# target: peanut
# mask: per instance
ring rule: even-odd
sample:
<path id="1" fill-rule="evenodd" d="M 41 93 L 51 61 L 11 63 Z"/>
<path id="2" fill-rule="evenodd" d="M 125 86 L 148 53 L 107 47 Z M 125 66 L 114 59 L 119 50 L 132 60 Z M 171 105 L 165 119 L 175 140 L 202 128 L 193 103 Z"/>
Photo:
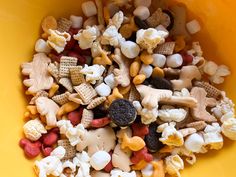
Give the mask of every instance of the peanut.
<path id="1" fill-rule="evenodd" d="M 163 69 L 159 68 L 160 67 L 155 67 L 153 70 L 152 77 L 159 77 L 163 78 L 165 74 L 164 73 Z"/>
<path id="2" fill-rule="evenodd" d="M 144 74 L 140 74 L 136 76 L 135 76 L 133 80 L 133 82 L 136 86 L 137 85 L 141 84 L 145 81 L 146 77 Z"/>
<path id="3" fill-rule="evenodd" d="M 139 71 L 141 67 L 141 62 L 137 60 L 135 60 L 130 66 L 130 76 L 133 77 L 137 76 Z"/>
<path id="4" fill-rule="evenodd" d="M 142 54 L 140 55 L 140 59 L 144 64 L 148 65 L 152 63 L 153 62 L 153 58 L 152 55 L 151 55 L 146 51 L 142 52 Z"/>

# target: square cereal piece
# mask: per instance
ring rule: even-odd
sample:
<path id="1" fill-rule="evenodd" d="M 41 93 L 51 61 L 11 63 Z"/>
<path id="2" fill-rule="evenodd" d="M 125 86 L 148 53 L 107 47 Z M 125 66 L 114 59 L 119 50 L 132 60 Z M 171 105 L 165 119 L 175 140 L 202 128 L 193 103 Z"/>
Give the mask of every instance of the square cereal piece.
<path id="1" fill-rule="evenodd" d="M 72 146 L 71 145 L 69 141 L 70 140 L 64 139 L 62 140 L 58 140 L 58 146 L 62 146 L 66 151 L 65 155 L 62 160 L 68 160 L 73 159 L 76 155 L 76 148 Z"/>
<path id="2" fill-rule="evenodd" d="M 80 71 L 82 68 L 82 66 L 74 66 L 70 68 L 70 71 L 71 81 L 74 86 L 76 86 L 80 84 L 85 82 L 84 75 L 80 73 Z"/>
<path id="3" fill-rule="evenodd" d="M 162 20 L 163 13 L 161 8 L 158 8 L 146 21 L 150 27 L 154 28 L 161 24 L 161 20 Z"/>
<path id="4" fill-rule="evenodd" d="M 72 93 L 73 91 L 73 86 L 70 79 L 68 78 L 61 78 L 59 81 L 60 84 L 64 87 L 70 92 Z"/>
<path id="5" fill-rule="evenodd" d="M 140 95 L 135 86 L 132 85 L 130 91 L 128 99 L 130 102 L 137 101 L 141 100 L 140 99 Z"/>
<path id="6" fill-rule="evenodd" d="M 175 42 L 166 42 L 162 44 L 157 46 L 157 48 L 153 51 L 158 54 L 168 55 L 172 55 L 174 51 L 175 46 Z"/>
<path id="7" fill-rule="evenodd" d="M 223 96 L 222 95 L 221 91 L 212 85 L 206 82 L 197 81 L 195 82 L 194 83 L 195 86 L 203 88 L 207 92 L 207 96 L 210 97 L 217 99 L 219 99 Z"/>
<path id="8" fill-rule="evenodd" d="M 63 32 L 68 32 L 72 24 L 73 23 L 69 20 L 65 18 L 59 18 L 57 21 L 58 26 L 57 29 L 58 31 Z"/>
<path id="9" fill-rule="evenodd" d="M 87 128 L 91 125 L 90 124 L 94 118 L 94 115 L 92 110 L 83 109 L 82 117 L 81 120 L 81 124 L 85 127 L 83 128 Z"/>
<path id="10" fill-rule="evenodd" d="M 76 92 L 77 92 L 79 96 L 83 101 L 84 103 L 88 103 L 92 101 L 93 98 L 97 96 L 97 93 L 93 87 L 88 83 L 83 83 L 78 86 L 75 86 L 74 88 Z"/>
<path id="11" fill-rule="evenodd" d="M 106 97 L 98 97 L 94 99 L 89 103 L 89 106 L 88 104 L 87 109 L 93 109 L 101 104 L 106 101 Z"/>
<path id="12" fill-rule="evenodd" d="M 69 72 L 70 68 L 75 66 L 77 65 L 77 61 L 78 59 L 74 57 L 72 57 L 62 56 L 60 60 L 60 67 L 59 76 L 62 77 L 69 77 L 70 72 L 69 74 Z"/>
<path id="13" fill-rule="evenodd" d="M 48 66 L 48 72 L 54 77 L 57 82 L 58 82 L 59 78 L 59 64 L 55 62 L 56 63 L 50 63 Z"/>
<path id="14" fill-rule="evenodd" d="M 57 104 L 62 105 L 63 105 L 69 102 L 69 99 L 68 98 L 70 94 L 69 92 L 65 92 L 65 93 L 58 95 L 52 97 L 52 100 L 56 102 Z"/>

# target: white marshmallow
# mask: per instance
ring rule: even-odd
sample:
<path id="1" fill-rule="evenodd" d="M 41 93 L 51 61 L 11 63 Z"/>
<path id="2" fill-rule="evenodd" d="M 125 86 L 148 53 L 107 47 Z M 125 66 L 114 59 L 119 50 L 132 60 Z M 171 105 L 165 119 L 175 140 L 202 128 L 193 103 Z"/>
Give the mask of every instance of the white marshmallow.
<path id="1" fill-rule="evenodd" d="M 148 8 L 144 6 L 139 6 L 133 11 L 133 15 L 138 17 L 142 20 L 146 20 L 150 15 L 150 12 Z"/>
<path id="2" fill-rule="evenodd" d="M 153 57 L 153 63 L 152 64 L 153 66 L 163 68 L 165 66 L 166 62 L 166 56 L 165 56 L 161 54 L 154 54 L 152 55 Z"/>
<path id="3" fill-rule="evenodd" d="M 153 67 L 150 65 L 148 65 L 142 64 L 141 69 L 140 68 L 139 74 L 143 74 L 147 77 L 145 78 L 149 78 L 152 74 L 153 70 Z"/>
<path id="4" fill-rule="evenodd" d="M 105 151 L 99 151 L 95 153 L 94 153 L 91 158 L 90 161 L 91 166 L 96 170 L 100 170 L 102 169 L 110 162 L 111 158 L 110 154 Z"/>
<path id="5" fill-rule="evenodd" d="M 204 66 L 203 70 L 204 70 L 205 73 L 211 76 L 213 76 L 216 72 L 218 68 L 218 66 L 215 62 L 211 61 L 208 61 Z"/>
<path id="6" fill-rule="evenodd" d="M 186 138 L 185 143 L 185 145 L 184 143 L 186 149 L 192 152 L 196 152 L 196 153 L 200 152 L 203 145 L 204 145 L 204 141 L 203 137 L 196 133 L 195 133 L 191 135 Z"/>
<path id="7" fill-rule="evenodd" d="M 71 23 L 72 21 L 72 28 L 81 28 L 83 24 L 83 18 L 80 16 L 71 15 L 70 18 Z"/>
<path id="8" fill-rule="evenodd" d="M 111 74 L 109 75 L 104 78 L 104 82 L 112 89 L 117 85 L 115 79 L 114 74 Z"/>
<path id="9" fill-rule="evenodd" d="M 46 41 L 42 39 L 38 39 L 35 44 L 35 51 L 39 53 L 50 53 L 51 49 L 48 45 Z"/>
<path id="10" fill-rule="evenodd" d="M 111 88 L 107 85 L 105 83 L 101 83 L 103 84 L 98 85 L 95 89 L 97 93 L 101 96 L 106 97 L 104 96 L 109 96 L 111 92 Z"/>
<path id="11" fill-rule="evenodd" d="M 136 7 L 141 6 L 150 7 L 150 6 L 152 2 L 152 0 L 134 0 L 134 6 Z"/>
<path id="12" fill-rule="evenodd" d="M 181 55 L 179 54 L 174 54 L 167 57 L 167 66 L 172 68 L 176 68 L 181 66 L 183 63 L 183 59 Z"/>
<path id="13" fill-rule="evenodd" d="M 92 1 L 87 1 L 81 4 L 83 5 L 81 7 L 83 12 L 86 17 L 90 17 L 96 15 L 97 13 L 97 9 L 95 3 Z"/>
<path id="14" fill-rule="evenodd" d="M 132 59 L 137 57 L 139 55 L 140 51 L 140 50 L 139 46 L 135 43 L 131 41 L 125 41 L 127 42 L 123 42 L 121 45 L 121 50 L 123 54 L 124 55 L 128 58 Z"/>
<path id="15" fill-rule="evenodd" d="M 197 20 L 193 20 L 189 22 L 186 24 L 186 27 L 188 31 L 190 34 L 194 34 L 200 31 L 201 29 L 201 27 L 198 21 Z"/>

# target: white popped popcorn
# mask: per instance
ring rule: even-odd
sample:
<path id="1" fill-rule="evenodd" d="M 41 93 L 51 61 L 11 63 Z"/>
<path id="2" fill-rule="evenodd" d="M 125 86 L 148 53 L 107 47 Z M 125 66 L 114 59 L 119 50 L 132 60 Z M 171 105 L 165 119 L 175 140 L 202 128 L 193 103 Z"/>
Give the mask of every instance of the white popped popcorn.
<path id="1" fill-rule="evenodd" d="M 207 61 L 209 62 L 205 62 L 207 63 L 205 64 L 203 69 L 205 73 L 211 76 L 215 75 L 218 68 L 218 66 L 215 62 L 211 61 Z"/>
<path id="2" fill-rule="evenodd" d="M 62 166 L 63 170 L 70 168 L 68 169 L 70 169 L 72 174 L 71 173 L 69 177 L 74 177 L 74 173 L 76 172 L 76 165 L 70 161 L 68 160 L 64 162 L 63 162 Z M 63 173 L 59 176 L 62 177 L 68 177 L 68 175 Z"/>
<path id="3" fill-rule="evenodd" d="M 220 65 L 220 67 L 219 65 L 216 71 L 209 79 L 210 81 L 216 84 L 222 84 L 224 81 L 224 77 L 225 77 L 231 74 L 231 73 L 228 67 L 224 65 Z"/>
<path id="4" fill-rule="evenodd" d="M 181 176 L 179 171 L 184 169 L 184 163 L 180 156 L 178 155 L 173 155 L 166 157 L 165 161 L 166 167 L 166 172 L 171 175 L 177 175 L 179 177 Z"/>
<path id="5" fill-rule="evenodd" d="M 35 51 L 39 53 L 50 53 L 51 49 L 47 43 L 44 39 L 38 39 L 35 44 Z"/>
<path id="6" fill-rule="evenodd" d="M 145 30 L 143 29 L 138 30 L 137 33 L 136 43 L 140 45 L 139 46 L 143 49 L 145 49 L 150 53 L 152 53 L 154 48 L 156 48 L 158 44 L 162 43 L 168 35 L 168 32 L 154 29 L 155 28 L 149 28 Z"/>
<path id="7" fill-rule="evenodd" d="M 95 88 L 95 89 L 98 94 L 98 95 L 103 96 L 105 97 L 110 95 L 111 91 L 111 88 L 107 85 L 104 83 L 102 83 Z"/>
<path id="8" fill-rule="evenodd" d="M 48 37 L 47 44 L 55 50 L 58 52 L 56 53 L 61 53 L 64 49 L 67 43 L 67 42 L 71 40 L 71 35 L 69 33 L 65 32 L 60 32 L 56 30 L 53 30 L 49 29 L 49 32 L 50 36 Z"/>
<path id="9" fill-rule="evenodd" d="M 73 158 L 73 164 L 74 164 L 79 167 L 77 175 L 74 177 L 91 177 L 90 174 L 90 166 L 91 168 L 90 162 L 90 158 L 87 153 L 88 152 L 82 151 L 82 153 L 78 153 L 77 152 L 76 157 Z"/>
<path id="10" fill-rule="evenodd" d="M 37 172 L 39 177 L 47 177 L 48 175 L 59 176 L 62 174 L 63 169 L 62 162 L 60 160 L 64 157 L 65 153 L 65 149 L 62 147 L 60 146 L 55 149 L 54 149 L 50 155 L 51 156 L 46 157 L 39 161 L 36 161 L 35 164 Z"/>
<path id="11" fill-rule="evenodd" d="M 201 152 L 201 150 L 205 143 L 203 137 L 200 135 L 196 133 L 194 133 L 187 137 L 184 143 L 185 148 L 190 151 L 192 152 L 196 152 L 197 153 Z"/>
<path id="12" fill-rule="evenodd" d="M 232 118 L 230 118 L 224 121 L 221 127 L 222 131 L 223 134 L 228 138 L 232 140 L 236 140 L 236 120 L 233 116 Z"/>
<path id="13" fill-rule="evenodd" d="M 125 43 L 125 40 L 120 33 L 119 33 L 117 28 L 115 27 L 117 26 L 111 25 L 113 26 L 109 26 L 104 32 L 101 38 L 101 44 L 106 45 L 110 45 L 116 47 L 120 46 L 124 41 Z"/>
<path id="14" fill-rule="evenodd" d="M 41 134 L 47 133 L 47 131 L 44 127 L 44 126 L 40 120 L 39 119 L 29 120 L 23 127 L 23 130 L 26 137 L 27 138 L 32 141 L 36 141 L 43 135 Z"/>
<path id="15" fill-rule="evenodd" d="M 98 151 L 92 155 L 90 161 L 91 166 L 96 170 L 101 170 L 110 162 L 111 158 L 110 154 L 108 152 L 104 151 Z"/>
<path id="16" fill-rule="evenodd" d="M 75 40 L 78 40 L 79 45 L 81 49 L 88 49 L 92 47 L 93 43 L 98 37 L 99 35 L 100 37 L 100 32 L 98 28 L 96 26 L 90 27 L 92 26 L 87 26 L 86 29 L 80 30 L 77 34 L 73 36 Z"/>
<path id="17" fill-rule="evenodd" d="M 112 19 L 109 20 L 109 26 L 110 26 L 114 25 L 117 29 L 118 30 L 121 26 L 124 20 L 124 15 L 122 11 L 120 11 L 116 13 L 112 18 Z"/>
<path id="18" fill-rule="evenodd" d="M 194 165 L 192 164 L 196 163 L 196 158 L 195 154 L 191 151 L 190 151 L 183 146 L 182 147 L 174 148 L 171 153 L 173 155 L 178 155 L 182 157 L 184 156 L 186 161 L 187 162 L 191 165 Z"/>
<path id="19" fill-rule="evenodd" d="M 157 132 L 162 133 L 162 137 L 159 139 L 162 143 L 167 145 L 170 146 L 176 146 L 178 147 L 183 145 L 184 143 L 183 135 L 175 129 L 175 127 L 176 123 L 172 122 L 168 123 L 165 123 L 159 126 L 158 125 Z"/>
<path id="20" fill-rule="evenodd" d="M 86 131 L 83 126 L 82 124 L 79 124 L 75 127 L 73 127 L 73 126 L 69 120 L 61 120 L 57 122 L 57 126 L 59 127 L 60 131 L 60 133 L 66 135 L 66 136 L 69 140 L 71 145 L 74 146 L 81 142 L 81 138 L 83 137 L 86 132 Z"/>
<path id="21" fill-rule="evenodd" d="M 143 124 L 149 124 L 155 121 L 156 121 L 158 114 L 158 110 L 157 108 L 149 109 L 151 110 L 142 107 L 142 106 L 139 101 L 133 101 L 133 105 L 137 111 L 138 115 L 139 115 L 141 116 L 141 120 Z"/>
<path id="22" fill-rule="evenodd" d="M 111 177 L 136 177 L 136 175 L 135 171 L 129 172 L 123 172 L 122 170 L 118 169 L 113 169 L 112 171 L 111 169 L 110 175 L 111 173 Z"/>
<path id="23" fill-rule="evenodd" d="M 223 146 L 223 138 L 221 134 L 221 128 L 219 124 L 217 123 L 212 123 L 212 125 L 207 125 L 205 129 L 204 128 L 204 133 L 203 135 L 205 143 L 205 145 L 207 145 L 210 149 L 214 149 L 218 150 L 222 148 Z"/>
<path id="24" fill-rule="evenodd" d="M 159 110 L 159 115 L 158 115 L 161 120 L 165 122 L 170 122 L 174 121 L 176 122 L 180 122 L 186 118 L 188 111 L 184 110 L 186 109 L 180 108 L 176 108 L 178 109 L 163 109 Z"/>
<path id="25" fill-rule="evenodd" d="M 95 84 L 98 79 L 99 81 L 102 77 L 103 72 L 105 71 L 105 67 L 101 65 L 96 65 L 98 64 L 90 66 L 89 67 L 86 63 L 84 67 L 81 71 L 80 69 L 80 73 L 84 74 L 86 77 L 86 81 L 92 83 L 90 84 Z"/>

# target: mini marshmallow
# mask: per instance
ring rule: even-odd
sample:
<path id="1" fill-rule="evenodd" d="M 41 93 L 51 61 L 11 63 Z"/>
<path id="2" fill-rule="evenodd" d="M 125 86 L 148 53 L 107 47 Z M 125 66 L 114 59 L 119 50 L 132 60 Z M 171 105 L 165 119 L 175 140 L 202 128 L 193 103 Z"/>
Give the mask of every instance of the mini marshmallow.
<path id="1" fill-rule="evenodd" d="M 142 64 L 141 69 L 140 68 L 139 74 L 143 74 L 147 77 L 145 78 L 149 78 L 152 74 L 153 70 L 153 67 L 150 65 L 148 65 Z"/>
<path id="2" fill-rule="evenodd" d="M 121 45 L 121 50 L 123 54 L 124 55 L 128 58 L 132 59 L 137 57 L 139 55 L 140 51 L 140 50 L 139 46 L 135 43 L 131 41 L 125 41 L 127 42 L 123 42 Z"/>
<path id="3" fill-rule="evenodd" d="M 166 62 L 166 56 L 165 56 L 161 54 L 154 54 L 152 55 L 153 57 L 153 63 L 152 64 L 153 66 L 163 68 L 165 66 Z"/>
<path id="4" fill-rule="evenodd" d="M 150 162 L 148 165 L 147 163 L 147 166 L 141 170 L 141 172 L 143 176 L 151 176 L 153 173 L 153 166 Z"/>
<path id="5" fill-rule="evenodd" d="M 211 76 L 213 76 L 216 72 L 218 68 L 218 66 L 215 62 L 211 61 L 208 61 L 204 66 L 203 70 L 204 70 L 205 73 Z"/>
<path id="6" fill-rule="evenodd" d="M 201 151 L 202 147 L 203 145 L 204 147 L 204 141 L 203 137 L 196 133 L 195 133 L 193 134 L 192 134 L 186 138 L 184 145 L 186 149 L 192 152 L 196 152 L 197 153 Z"/>
<path id="7" fill-rule="evenodd" d="M 133 11 L 133 15 L 138 17 L 142 20 L 146 20 L 150 15 L 150 12 L 148 8 L 144 6 L 139 6 Z"/>
<path id="8" fill-rule="evenodd" d="M 111 158 L 110 154 L 105 151 L 98 151 L 92 155 L 90 159 L 90 163 L 92 167 L 96 170 L 101 170 L 110 162 Z"/>
<path id="9" fill-rule="evenodd" d="M 70 18 L 71 23 L 72 21 L 72 28 L 81 28 L 83 24 L 83 18 L 80 16 L 71 15 Z"/>
<path id="10" fill-rule="evenodd" d="M 81 4 L 83 5 L 81 7 L 83 12 L 86 17 L 90 17 L 96 15 L 97 13 L 97 9 L 95 3 L 92 1 L 87 1 Z"/>
<path id="11" fill-rule="evenodd" d="M 175 68 L 180 67 L 183 63 L 183 59 L 181 55 L 179 54 L 174 54 L 167 57 L 167 62 L 166 63 L 168 67 Z"/>
<path id="12" fill-rule="evenodd" d="M 107 85 L 105 83 L 101 83 L 103 84 L 98 85 L 95 89 L 98 94 L 99 95 L 103 97 L 109 96 L 111 92 L 111 88 Z"/>
<path id="13" fill-rule="evenodd" d="M 150 6 L 152 2 L 152 0 L 134 0 L 134 6 L 136 7 L 141 6 L 150 7 Z"/>
<path id="14" fill-rule="evenodd" d="M 38 39 L 35 44 L 35 51 L 39 53 L 50 53 L 51 49 L 48 45 L 46 41 L 42 39 Z"/>
<path id="15" fill-rule="evenodd" d="M 198 21 L 196 19 L 194 20 L 193 20 L 187 23 L 186 26 L 187 29 L 190 34 L 194 34 L 200 31 L 201 29 L 201 27 Z"/>
<path id="16" fill-rule="evenodd" d="M 104 82 L 112 89 L 117 86 L 115 79 L 114 74 L 111 74 L 109 75 L 104 78 Z"/>

